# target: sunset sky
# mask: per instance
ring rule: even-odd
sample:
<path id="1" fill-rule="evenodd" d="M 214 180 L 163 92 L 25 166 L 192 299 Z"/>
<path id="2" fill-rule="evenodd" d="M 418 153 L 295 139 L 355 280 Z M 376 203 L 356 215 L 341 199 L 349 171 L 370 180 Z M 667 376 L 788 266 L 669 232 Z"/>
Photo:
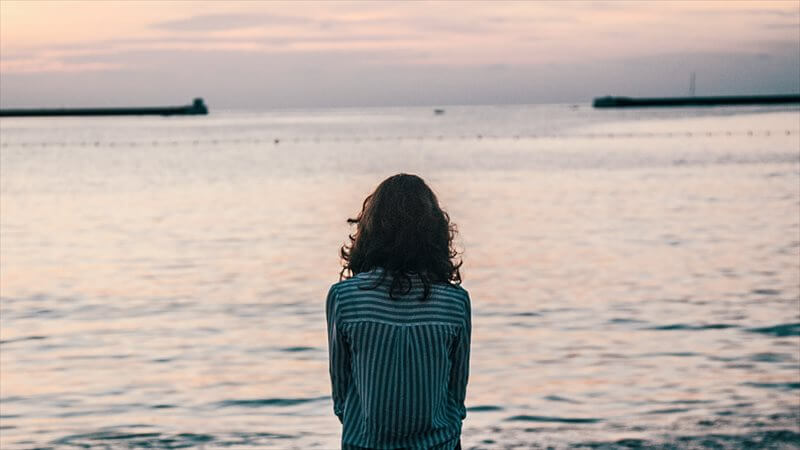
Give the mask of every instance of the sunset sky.
<path id="1" fill-rule="evenodd" d="M 799 1 L 619 2 L 367 2 L 77 1 L 0 1 L 0 107 L 183 104 L 201 95 L 212 108 L 256 108 L 586 102 L 599 95 L 686 95 L 691 71 L 697 72 L 697 95 L 790 93 L 800 91 L 800 5 Z"/>

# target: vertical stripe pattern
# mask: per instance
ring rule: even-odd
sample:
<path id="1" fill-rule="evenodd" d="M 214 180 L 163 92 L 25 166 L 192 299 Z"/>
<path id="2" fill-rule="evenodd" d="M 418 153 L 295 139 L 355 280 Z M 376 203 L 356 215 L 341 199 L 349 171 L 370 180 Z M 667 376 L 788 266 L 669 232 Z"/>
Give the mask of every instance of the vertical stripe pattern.
<path id="1" fill-rule="evenodd" d="M 342 424 L 342 447 L 346 449 L 370 448 L 375 449 L 411 448 L 418 449 L 452 449 L 460 437 L 462 420 L 466 417 L 465 397 L 468 378 L 471 329 L 471 308 L 469 295 L 462 287 L 445 284 L 432 285 L 429 299 L 421 302 L 422 286 L 415 285 L 409 294 L 390 299 L 388 293 L 388 282 L 370 290 L 380 273 L 378 269 L 335 284 L 329 290 L 326 305 L 330 371 L 334 412 Z"/>

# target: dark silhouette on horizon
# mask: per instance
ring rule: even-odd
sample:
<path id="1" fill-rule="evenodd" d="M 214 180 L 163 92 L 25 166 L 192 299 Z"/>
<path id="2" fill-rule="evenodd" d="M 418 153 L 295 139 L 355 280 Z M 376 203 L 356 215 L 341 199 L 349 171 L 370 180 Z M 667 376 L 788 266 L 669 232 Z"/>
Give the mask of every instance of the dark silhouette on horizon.
<path id="1" fill-rule="evenodd" d="M 800 103 L 800 94 L 784 94 L 782 95 L 762 95 L 740 96 L 664 97 L 642 98 L 608 96 L 595 98 L 593 104 L 594 108 L 644 107 L 671 107 L 694 106 L 720 106 L 785 104 Z"/>
<path id="2" fill-rule="evenodd" d="M 61 108 L 45 109 L 41 108 L 23 109 L 0 109 L 0 117 L 33 117 L 56 116 L 104 116 L 137 115 L 159 115 L 163 116 L 180 115 L 208 115 L 208 109 L 202 98 L 194 98 L 192 105 L 159 107 L 127 107 L 105 108 Z"/>

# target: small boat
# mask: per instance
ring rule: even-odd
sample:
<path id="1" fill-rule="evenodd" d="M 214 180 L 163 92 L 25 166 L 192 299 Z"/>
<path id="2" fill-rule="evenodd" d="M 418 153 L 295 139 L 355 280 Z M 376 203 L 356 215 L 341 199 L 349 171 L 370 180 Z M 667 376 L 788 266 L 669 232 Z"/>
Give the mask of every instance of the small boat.
<path id="1" fill-rule="evenodd" d="M 437 115 L 442 115 L 446 112 L 444 111 L 446 110 L 437 108 L 438 109 L 434 109 L 434 114 Z"/>

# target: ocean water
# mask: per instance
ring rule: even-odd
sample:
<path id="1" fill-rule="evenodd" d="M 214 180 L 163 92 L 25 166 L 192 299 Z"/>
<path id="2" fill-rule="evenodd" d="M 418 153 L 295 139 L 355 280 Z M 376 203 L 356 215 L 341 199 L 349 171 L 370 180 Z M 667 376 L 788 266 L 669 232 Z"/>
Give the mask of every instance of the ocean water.
<path id="1" fill-rule="evenodd" d="M 400 172 L 418 173 L 429 182 L 460 229 L 464 283 L 473 300 L 472 361 L 462 442 L 466 449 L 640 447 L 685 448 L 800 448 L 800 111 L 797 107 L 597 110 L 575 104 L 489 107 L 449 107 L 442 116 L 427 108 L 255 111 L 214 111 L 207 117 L 4 119 L 0 123 L 0 448 L 337 448 L 340 426 L 332 413 L 323 309 L 328 286 L 339 279 L 338 250 L 350 231 L 344 220 L 357 213 L 364 197 L 385 177 Z"/>

